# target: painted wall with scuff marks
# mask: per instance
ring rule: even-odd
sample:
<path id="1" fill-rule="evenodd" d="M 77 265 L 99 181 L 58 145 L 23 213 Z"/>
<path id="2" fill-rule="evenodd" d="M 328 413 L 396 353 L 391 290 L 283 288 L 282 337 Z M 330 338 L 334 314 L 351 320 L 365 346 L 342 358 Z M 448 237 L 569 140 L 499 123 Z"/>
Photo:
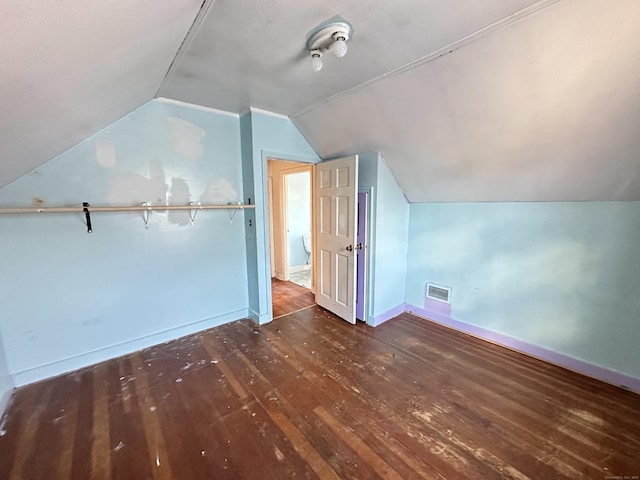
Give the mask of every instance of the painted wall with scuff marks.
<path id="1" fill-rule="evenodd" d="M 407 268 L 407 304 L 430 310 L 430 306 L 425 304 L 425 284 L 429 281 L 453 288 L 450 314 L 451 318 L 542 347 L 635 378 L 640 378 L 640 350 L 637 345 L 640 334 L 640 296 L 637 291 L 640 280 L 640 202 L 595 202 L 587 203 L 411 204 L 410 210 L 409 246 Z"/>
<path id="2" fill-rule="evenodd" d="M 367 311 L 368 323 L 376 325 L 404 311 L 407 247 L 408 249 L 409 204 L 386 164 L 381 154 L 374 152 L 359 154 L 359 173 L 358 186 L 361 191 L 372 187 L 369 202 L 369 225 L 368 266 Z"/>
<path id="3" fill-rule="evenodd" d="M 246 316 L 248 305 L 244 213 L 239 209 L 232 220 L 228 210 L 199 211 L 192 226 L 188 211 L 151 212 L 147 229 L 140 213 L 93 213 L 93 233 L 87 234 L 82 214 L 60 214 L 5 216 L 0 217 L 0 305 L 0 333 L 5 343 L 8 370 L 20 385 L 129 352 L 153 344 Z M 0 190 L 0 206 L 32 206 L 80 205 L 84 200 L 93 205 L 165 204 L 187 204 L 191 201 L 220 204 L 242 201 L 242 175 L 240 147 L 240 122 L 237 116 L 193 109 L 155 99 L 32 172 Z"/>

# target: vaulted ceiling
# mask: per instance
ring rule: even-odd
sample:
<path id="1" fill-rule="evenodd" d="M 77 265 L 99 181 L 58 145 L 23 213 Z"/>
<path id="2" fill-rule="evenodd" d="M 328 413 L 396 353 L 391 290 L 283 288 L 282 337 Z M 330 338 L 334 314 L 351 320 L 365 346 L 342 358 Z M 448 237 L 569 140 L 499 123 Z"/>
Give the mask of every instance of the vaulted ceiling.
<path id="1" fill-rule="evenodd" d="M 132 0 L 127 2 L 67 0 L 20 1 L 4 0 L 0 5 L 1 46 L 0 187 L 35 168 L 154 97 L 164 97 L 237 113 L 256 107 L 289 116 L 323 158 L 373 150 L 380 151 L 410 201 L 527 201 L 640 200 L 640 3 L 635 0 L 459 0 L 338 1 L 252 0 Z M 354 26 L 347 56 L 341 59 L 326 57 L 323 71 L 312 72 L 304 41 L 314 27 L 334 18 Z"/>

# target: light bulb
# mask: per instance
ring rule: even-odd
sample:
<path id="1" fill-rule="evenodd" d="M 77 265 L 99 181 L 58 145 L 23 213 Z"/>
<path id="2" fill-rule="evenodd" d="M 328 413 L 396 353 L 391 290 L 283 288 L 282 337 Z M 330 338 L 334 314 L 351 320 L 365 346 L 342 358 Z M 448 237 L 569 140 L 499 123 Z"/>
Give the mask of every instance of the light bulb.
<path id="1" fill-rule="evenodd" d="M 336 57 L 340 58 L 345 56 L 348 50 L 347 43 L 344 37 L 337 37 L 335 41 L 331 46 L 331 50 Z"/>
<path id="2" fill-rule="evenodd" d="M 321 70 L 323 66 L 323 63 L 321 58 L 321 54 L 318 52 L 312 52 L 311 57 L 311 63 L 312 69 L 315 73 Z"/>

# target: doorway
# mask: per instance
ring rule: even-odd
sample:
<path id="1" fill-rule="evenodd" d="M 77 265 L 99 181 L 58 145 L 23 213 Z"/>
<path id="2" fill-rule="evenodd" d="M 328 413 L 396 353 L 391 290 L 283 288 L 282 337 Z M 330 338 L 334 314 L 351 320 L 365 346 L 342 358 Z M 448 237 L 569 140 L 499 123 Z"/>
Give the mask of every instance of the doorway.
<path id="1" fill-rule="evenodd" d="M 266 157 L 266 178 L 268 214 L 272 319 L 318 304 L 352 324 L 358 320 L 367 322 L 367 298 L 369 251 L 368 247 L 369 191 L 364 187 L 364 194 L 358 195 L 358 156 L 354 155 L 315 164 Z M 307 279 L 299 280 L 304 275 Z"/>
<path id="2" fill-rule="evenodd" d="M 311 236 L 312 232 L 311 213 L 312 204 L 311 197 L 311 174 L 309 170 L 297 172 L 292 172 L 285 170 L 283 176 L 285 198 L 284 198 L 286 246 L 287 254 L 286 258 L 289 281 L 311 290 Z"/>
<path id="3" fill-rule="evenodd" d="M 312 189 L 313 165 L 305 163 L 269 158 L 267 162 L 267 176 L 271 273 L 271 283 L 273 318 L 291 313 L 316 304 L 313 289 L 313 228 Z"/>

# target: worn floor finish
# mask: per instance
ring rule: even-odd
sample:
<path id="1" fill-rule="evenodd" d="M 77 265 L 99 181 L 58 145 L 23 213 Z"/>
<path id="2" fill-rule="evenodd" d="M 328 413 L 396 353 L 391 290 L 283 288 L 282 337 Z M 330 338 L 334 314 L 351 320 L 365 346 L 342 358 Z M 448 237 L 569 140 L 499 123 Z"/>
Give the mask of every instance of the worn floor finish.
<path id="1" fill-rule="evenodd" d="M 351 326 L 314 306 L 259 328 L 249 321 L 236 322 L 58 378 L 22 388 L 15 393 L 0 440 L 0 479 L 161 479 L 260 478 L 521 479 L 610 478 L 640 474 L 640 396 L 627 392 L 461 334 L 406 314 L 374 329 L 362 324 Z"/>
<path id="2" fill-rule="evenodd" d="M 272 296 L 273 318 L 277 318 L 311 306 L 315 304 L 315 296 L 309 289 L 288 281 L 282 281 L 272 277 Z"/>

